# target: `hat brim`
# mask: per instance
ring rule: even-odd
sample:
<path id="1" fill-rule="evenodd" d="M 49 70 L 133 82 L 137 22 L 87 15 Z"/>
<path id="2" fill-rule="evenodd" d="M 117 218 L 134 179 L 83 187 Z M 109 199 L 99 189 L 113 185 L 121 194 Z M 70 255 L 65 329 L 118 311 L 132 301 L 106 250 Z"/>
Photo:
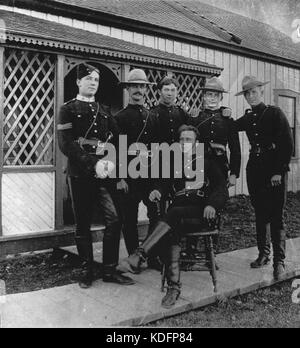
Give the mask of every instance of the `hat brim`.
<path id="1" fill-rule="evenodd" d="M 221 90 L 216 88 L 214 88 L 201 87 L 198 89 L 205 91 L 212 91 L 222 93 L 229 93 L 229 92 L 225 90 Z"/>
<path id="2" fill-rule="evenodd" d="M 153 83 L 141 80 L 138 80 L 134 81 L 124 82 L 124 81 L 119 83 L 119 85 L 123 86 L 134 85 L 139 84 L 153 86 L 158 84 L 154 83 Z"/>
<path id="3" fill-rule="evenodd" d="M 243 94 L 253 88 L 260 87 L 264 86 L 270 83 L 270 81 L 266 81 L 268 82 L 261 82 L 253 84 L 250 86 L 246 88 L 242 91 L 241 91 L 234 95 L 236 96 L 245 95 Z"/>

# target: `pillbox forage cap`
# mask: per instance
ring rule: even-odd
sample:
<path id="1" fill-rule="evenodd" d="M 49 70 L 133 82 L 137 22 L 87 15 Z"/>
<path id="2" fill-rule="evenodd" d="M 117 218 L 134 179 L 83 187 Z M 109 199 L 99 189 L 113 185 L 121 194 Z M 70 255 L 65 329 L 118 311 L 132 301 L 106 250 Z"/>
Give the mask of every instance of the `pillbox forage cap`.
<path id="1" fill-rule="evenodd" d="M 79 80 L 87 76 L 88 76 L 94 72 L 94 71 L 100 74 L 100 71 L 95 67 L 88 64 L 82 63 L 77 66 L 77 79 L 79 79 Z"/>

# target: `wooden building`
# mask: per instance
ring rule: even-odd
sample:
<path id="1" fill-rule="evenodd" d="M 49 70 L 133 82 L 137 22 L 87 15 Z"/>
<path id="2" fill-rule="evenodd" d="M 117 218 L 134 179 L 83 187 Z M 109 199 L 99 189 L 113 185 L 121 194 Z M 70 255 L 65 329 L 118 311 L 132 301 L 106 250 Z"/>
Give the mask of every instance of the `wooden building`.
<path id="1" fill-rule="evenodd" d="M 53 247 L 70 243 L 73 227 L 68 212 L 70 208 L 64 170 L 66 161 L 58 149 L 55 131 L 59 107 L 66 101 L 76 96 L 75 79 L 75 67 L 82 62 L 88 62 L 97 66 L 101 72 L 101 84 L 98 97 L 115 112 L 127 104 L 127 95 L 118 85 L 134 66 L 145 69 L 150 80 L 157 83 L 166 74 L 174 75 L 180 82 L 180 98 L 192 114 L 196 114 L 201 107 L 201 92 L 199 88 L 208 77 L 220 75 L 230 94 L 224 98 L 224 104 L 232 107 L 234 117 L 240 117 L 246 107 L 245 100 L 233 96 L 241 87 L 241 80 L 245 74 L 251 74 L 272 82 L 266 87 L 265 102 L 280 105 L 287 114 L 295 136 L 295 151 L 289 183 L 290 190 L 300 190 L 299 136 L 300 118 L 300 48 L 288 37 L 265 24 L 191 0 L 166 1 L 158 0 L 56 0 L 41 1 L 33 0 L 0 0 L 0 95 L 1 119 L 0 124 L 2 156 L 0 162 L 0 253 L 14 253 L 20 251 Z M 233 194 L 248 194 L 244 172 Z M 158 101 L 157 91 L 151 87 L 147 96 L 147 103 L 150 107 Z M 241 134 L 244 170 L 248 155 L 248 140 Z"/>

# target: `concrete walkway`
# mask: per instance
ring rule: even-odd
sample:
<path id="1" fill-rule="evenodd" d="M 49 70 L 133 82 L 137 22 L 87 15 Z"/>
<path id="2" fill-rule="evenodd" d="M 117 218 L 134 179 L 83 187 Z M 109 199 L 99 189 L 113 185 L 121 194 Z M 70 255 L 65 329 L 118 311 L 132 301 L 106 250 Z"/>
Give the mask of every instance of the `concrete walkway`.
<path id="1" fill-rule="evenodd" d="M 240 294 L 244 294 L 273 284 L 272 273 L 272 266 L 259 270 L 251 270 L 248 265 L 257 255 L 256 247 L 218 255 L 218 263 L 221 269 L 218 273 L 218 283 L 219 293 L 214 295 L 210 274 L 206 272 L 183 272 L 182 277 L 183 286 L 181 298 L 172 310 L 162 310 L 160 303 L 163 295 L 160 291 L 160 273 L 148 270 L 140 275 L 132 276 L 136 281 L 135 286 L 123 287 L 113 284 L 104 283 L 100 280 L 96 282 L 92 288 L 87 290 L 80 289 L 77 284 L 28 293 L 4 296 L 0 297 L 1 327 L 8 328 L 22 327 L 29 328 L 34 328 L 107 327 L 141 326 L 147 323 L 202 307 L 215 302 L 219 296 L 233 297 Z M 300 275 L 300 238 L 288 241 L 287 246 L 287 270 L 283 280 L 292 278 Z M 101 262 L 101 245 L 95 245 L 96 258 Z M 124 257 L 124 245 L 122 248 Z"/>

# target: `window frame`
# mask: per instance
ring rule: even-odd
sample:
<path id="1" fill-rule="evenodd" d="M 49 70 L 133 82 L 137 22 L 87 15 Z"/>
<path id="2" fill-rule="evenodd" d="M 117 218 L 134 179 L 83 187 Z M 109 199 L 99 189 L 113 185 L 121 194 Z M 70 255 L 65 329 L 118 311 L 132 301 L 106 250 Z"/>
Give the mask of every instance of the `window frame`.
<path id="1" fill-rule="evenodd" d="M 294 144 L 294 153 L 292 157 L 292 161 L 296 161 L 300 159 L 300 148 L 299 150 L 300 145 L 299 136 L 298 132 L 300 131 L 298 117 L 300 121 L 300 93 L 289 89 L 274 89 L 274 101 L 276 106 L 280 107 L 279 102 L 279 98 L 282 97 L 286 97 L 295 99 L 295 103 L 294 122 L 294 128 L 290 128 L 293 129 Z"/>

